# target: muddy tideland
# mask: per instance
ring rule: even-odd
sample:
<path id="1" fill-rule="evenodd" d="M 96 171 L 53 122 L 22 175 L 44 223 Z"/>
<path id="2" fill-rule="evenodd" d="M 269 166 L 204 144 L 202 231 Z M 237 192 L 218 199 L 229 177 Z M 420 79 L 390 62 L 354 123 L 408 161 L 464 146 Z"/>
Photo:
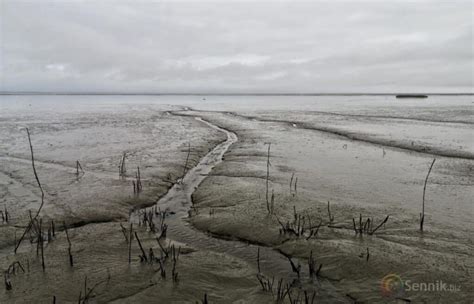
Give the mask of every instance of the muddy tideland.
<path id="1" fill-rule="evenodd" d="M 473 303 L 474 100 L 472 96 L 430 96 L 426 99 L 397 99 L 392 96 L 49 96 L 0 96 L 0 266 L 4 283 L 0 296 L 0 303 L 405 303 Z"/>

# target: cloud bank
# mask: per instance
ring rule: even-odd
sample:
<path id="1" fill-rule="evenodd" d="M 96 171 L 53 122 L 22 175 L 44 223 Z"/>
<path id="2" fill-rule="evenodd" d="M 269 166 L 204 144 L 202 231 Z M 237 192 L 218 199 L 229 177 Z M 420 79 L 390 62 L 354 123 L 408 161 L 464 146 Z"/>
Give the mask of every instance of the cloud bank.
<path id="1" fill-rule="evenodd" d="M 0 0 L 0 91 L 106 92 L 318 92 L 398 92 L 402 91 L 449 92 L 473 92 L 473 1 L 405 1 L 401 0 L 381 1 L 328 1 L 296 2 L 242 1 L 238 2 L 218 1 L 204 3 L 195 1 L 44 1 Z"/>

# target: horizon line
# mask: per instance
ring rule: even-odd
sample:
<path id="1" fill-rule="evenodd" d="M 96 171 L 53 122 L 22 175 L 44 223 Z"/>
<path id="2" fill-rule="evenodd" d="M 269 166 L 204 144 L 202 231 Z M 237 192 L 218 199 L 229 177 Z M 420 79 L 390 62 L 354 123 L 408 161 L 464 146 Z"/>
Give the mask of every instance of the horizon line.
<path id="1" fill-rule="evenodd" d="M 417 92 L 393 92 L 389 93 L 373 92 L 369 93 L 357 92 L 315 92 L 303 93 L 281 92 L 240 92 L 242 93 L 232 92 L 223 93 L 215 92 L 138 92 L 46 92 L 24 91 L 2 91 L 0 95 L 83 95 L 98 96 L 102 95 L 106 96 L 108 95 L 141 96 L 190 96 L 384 96 L 407 95 L 449 96 L 474 95 L 474 93 L 463 92 L 455 93 L 451 93 L 443 92 L 439 93 Z"/>

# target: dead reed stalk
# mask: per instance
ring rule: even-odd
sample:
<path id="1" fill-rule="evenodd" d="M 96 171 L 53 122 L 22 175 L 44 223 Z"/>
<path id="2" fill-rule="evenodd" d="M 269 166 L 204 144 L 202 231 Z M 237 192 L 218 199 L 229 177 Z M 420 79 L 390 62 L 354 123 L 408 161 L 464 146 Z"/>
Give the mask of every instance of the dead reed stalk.
<path id="1" fill-rule="evenodd" d="M 330 205 L 330 201 L 328 201 L 327 209 L 328 211 L 329 222 L 331 225 L 334 221 L 334 217 L 331 213 Z"/>
<path id="2" fill-rule="evenodd" d="M 125 240 L 125 241 L 128 245 L 129 241 L 128 243 L 128 238 L 127 229 L 121 224 L 123 223 L 120 223 L 121 231 L 124 236 Z"/>
<path id="3" fill-rule="evenodd" d="M 137 167 L 137 171 L 135 177 L 136 178 L 135 181 L 132 181 L 134 194 L 138 195 L 141 191 L 142 193 L 142 187 L 141 176 L 140 169 L 141 168 Z"/>
<path id="4" fill-rule="evenodd" d="M 297 274 L 298 279 L 300 279 L 301 267 L 301 266 L 298 261 L 298 265 L 296 265 L 293 261 L 291 256 L 287 254 L 282 251 L 279 250 L 280 253 L 287 258 L 291 266 L 293 272 Z"/>
<path id="5" fill-rule="evenodd" d="M 124 152 L 122 156 L 121 161 L 119 165 L 119 176 L 121 177 L 125 176 L 126 170 L 125 164 L 126 156 L 126 152 Z"/>
<path id="6" fill-rule="evenodd" d="M 108 282 L 110 278 L 109 277 L 106 279 L 98 282 L 91 287 L 88 287 L 87 284 L 87 276 L 85 276 L 83 288 L 85 289 L 83 291 L 81 290 L 79 295 L 78 304 L 88 304 L 90 299 L 92 298 L 94 290 L 99 286 L 104 283 Z"/>
<path id="7" fill-rule="evenodd" d="M 72 268 L 74 266 L 74 262 L 72 252 L 72 244 L 70 240 L 66 223 L 65 222 L 63 223 L 66 236 L 68 244 L 68 249 L 69 263 Z"/>
<path id="8" fill-rule="evenodd" d="M 77 159 L 76 164 L 76 176 L 80 176 L 79 175 L 81 171 L 84 174 L 85 173 L 79 161 Z"/>
<path id="9" fill-rule="evenodd" d="M 296 210 L 296 208 L 294 205 L 293 212 L 293 222 L 287 221 L 285 225 L 276 215 L 275 217 L 282 228 L 279 229 L 280 234 L 286 235 L 293 236 L 297 238 L 304 237 L 307 241 L 311 238 L 316 236 L 322 224 L 322 220 L 317 226 L 313 226 L 311 222 L 311 218 L 308 214 L 304 215 L 300 215 Z"/>
<path id="10" fill-rule="evenodd" d="M 40 219 L 39 228 L 39 236 L 38 243 L 40 246 L 41 251 L 41 255 L 42 267 L 43 271 L 45 271 L 44 252 L 44 243 L 42 227 L 42 219 Z"/>
<path id="11" fill-rule="evenodd" d="M 316 261 L 314 260 L 312 251 L 311 249 L 310 254 L 308 261 L 309 277 L 311 279 L 315 278 L 313 277 L 318 277 L 320 272 L 323 265 L 321 263 L 317 269 L 316 268 Z"/>
<path id="12" fill-rule="evenodd" d="M 1 209 L 0 211 L 1 217 L 2 215 L 2 223 L 7 223 L 8 225 L 9 219 L 9 213 L 5 204 L 3 212 Z"/>
<path id="13" fill-rule="evenodd" d="M 270 168 L 271 164 L 270 161 L 270 157 L 271 143 L 265 143 L 268 144 L 267 159 L 266 165 L 267 169 L 266 174 L 266 203 L 267 211 L 270 215 L 271 214 L 273 213 L 273 209 L 272 211 L 271 208 L 269 196 L 269 180 Z"/>
<path id="14" fill-rule="evenodd" d="M 422 213 L 420 213 L 420 231 L 424 232 L 423 231 L 424 220 L 425 214 L 425 196 L 426 188 L 429 176 L 432 170 L 434 164 L 436 160 L 436 157 L 432 162 L 430 166 L 424 182 L 423 192 L 422 207 Z"/>
<path id="15" fill-rule="evenodd" d="M 130 265 L 131 261 L 131 250 L 133 235 L 133 223 L 130 223 L 130 227 L 128 241 L 128 262 Z"/>
<path id="16" fill-rule="evenodd" d="M 148 261 L 146 253 L 143 248 L 140 240 L 136 231 L 134 234 L 137 241 L 140 249 L 142 253 L 142 255 L 140 255 L 140 258 L 141 262 L 146 262 Z"/>
<path id="17" fill-rule="evenodd" d="M 30 148 L 31 156 L 31 160 L 33 171 L 36 181 L 41 193 L 41 203 L 34 217 L 30 217 L 30 221 L 25 230 L 23 234 L 17 243 L 15 247 L 14 252 L 16 254 L 18 248 L 26 235 L 30 230 L 34 224 L 34 220 L 36 220 L 40 213 L 44 205 L 44 199 L 45 195 L 41 184 L 36 170 L 33 149 L 31 141 L 30 133 L 28 128 L 26 128 Z"/>
<path id="18" fill-rule="evenodd" d="M 260 247 L 258 247 L 257 250 L 257 261 L 258 273 L 261 273 L 260 262 Z"/>
<path id="19" fill-rule="evenodd" d="M 353 218 L 353 228 L 356 234 L 360 234 L 361 236 L 365 233 L 368 235 L 372 235 L 380 228 L 387 223 L 388 219 L 389 219 L 389 215 L 387 215 L 383 221 L 377 226 L 374 228 L 372 228 L 373 222 L 369 217 L 364 223 L 362 215 L 360 213 L 358 224 L 357 226 L 356 223 L 355 218 Z"/>
<path id="20" fill-rule="evenodd" d="M 182 177 L 184 178 L 185 175 L 188 169 L 188 165 L 189 159 L 191 152 L 191 147 L 189 141 L 188 143 L 188 149 L 186 158 L 185 163 L 183 169 Z"/>

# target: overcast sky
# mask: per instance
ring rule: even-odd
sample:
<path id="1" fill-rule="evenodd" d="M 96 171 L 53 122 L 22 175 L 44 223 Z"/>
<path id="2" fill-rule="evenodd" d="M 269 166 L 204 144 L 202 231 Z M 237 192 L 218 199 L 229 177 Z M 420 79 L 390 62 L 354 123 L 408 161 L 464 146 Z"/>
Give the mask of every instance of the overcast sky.
<path id="1" fill-rule="evenodd" d="M 287 1 L 242 1 L 238 2 L 220 1 L 209 2 L 195 1 L 43 1 L 0 0 L 0 74 L 1 90 L 34 91 L 167 92 L 387 92 L 391 91 L 472 92 L 474 63 L 473 54 L 473 1 L 438 0 L 322 1 L 303 2 Z"/>

